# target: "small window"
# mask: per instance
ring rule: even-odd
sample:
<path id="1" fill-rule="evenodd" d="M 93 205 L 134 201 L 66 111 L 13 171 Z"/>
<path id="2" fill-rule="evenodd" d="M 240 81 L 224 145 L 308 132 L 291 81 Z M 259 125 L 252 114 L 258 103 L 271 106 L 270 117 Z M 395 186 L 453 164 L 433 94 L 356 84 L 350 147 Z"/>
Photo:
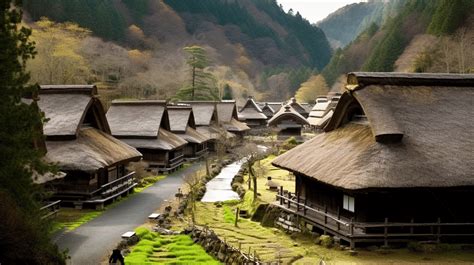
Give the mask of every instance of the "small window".
<path id="1" fill-rule="evenodd" d="M 349 196 L 347 195 L 343 195 L 343 209 L 344 209 L 351 212 L 355 212 L 355 201 L 354 197 Z"/>

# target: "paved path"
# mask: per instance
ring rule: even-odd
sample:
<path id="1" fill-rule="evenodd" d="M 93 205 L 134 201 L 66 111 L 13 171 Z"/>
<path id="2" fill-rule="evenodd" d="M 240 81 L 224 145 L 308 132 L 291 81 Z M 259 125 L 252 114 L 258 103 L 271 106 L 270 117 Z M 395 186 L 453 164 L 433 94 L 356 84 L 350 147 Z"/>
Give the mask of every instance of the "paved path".
<path id="1" fill-rule="evenodd" d="M 132 196 L 114 206 L 95 219 L 83 225 L 72 231 L 58 235 L 54 240 L 62 250 L 69 249 L 69 254 L 71 257 L 69 264 L 74 265 L 80 265 L 99 264 L 111 251 L 120 241 L 120 235 L 128 231 L 132 231 L 138 226 L 147 221 L 147 216 L 161 206 L 164 200 L 172 197 L 183 183 L 183 176 L 190 172 L 194 172 L 201 167 L 203 167 L 203 163 L 195 163 L 187 169 L 171 174 L 166 178 L 156 183 L 152 186 L 139 193 Z"/>

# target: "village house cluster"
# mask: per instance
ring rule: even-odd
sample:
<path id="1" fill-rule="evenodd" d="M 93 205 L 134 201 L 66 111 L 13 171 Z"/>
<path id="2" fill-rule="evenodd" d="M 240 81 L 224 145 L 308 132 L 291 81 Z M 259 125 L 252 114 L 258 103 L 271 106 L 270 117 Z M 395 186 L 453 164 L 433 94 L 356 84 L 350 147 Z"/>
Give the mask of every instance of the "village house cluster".
<path id="1" fill-rule="evenodd" d="M 69 206 L 102 208 L 104 204 L 132 192 L 135 185 L 134 172 L 129 169 L 129 162 L 144 161 L 154 172 L 171 172 L 181 167 L 185 161 L 192 161 L 200 159 L 210 151 L 216 150 L 217 141 L 221 136 L 230 141 L 241 137 L 250 128 L 237 120 L 237 115 L 235 101 L 215 102 L 182 102 L 172 105 L 160 100 L 114 100 L 106 114 L 97 94 L 97 88 L 92 85 L 51 85 L 40 87 L 37 103 L 39 110 L 43 112 L 48 119 L 43 128 L 45 142 L 38 145 L 45 152 L 45 160 L 56 165 L 59 171 L 55 174 L 39 175 L 35 176 L 36 183 L 44 185 L 52 193 L 51 200 L 60 200 L 62 205 Z"/>
<path id="2" fill-rule="evenodd" d="M 317 132 L 315 137 L 277 157 L 272 164 L 295 174 L 295 191 L 279 190 L 276 204 L 284 214 L 277 220 L 281 223 L 293 223 L 296 231 L 302 221 L 309 230 L 321 230 L 351 244 L 378 242 L 407 242 L 412 240 L 463 241 L 474 238 L 474 204 L 470 203 L 474 195 L 474 118 L 474 75 L 437 74 L 349 73 L 344 93 L 332 93 L 317 98 L 314 105 L 299 103 L 293 98 L 286 102 L 257 102 L 250 96 L 239 110 L 235 101 L 194 101 L 171 103 L 158 100 L 114 100 L 106 113 L 98 97 L 96 86 L 41 86 L 37 104 L 48 120 L 43 129 L 46 141 L 37 145 L 45 151 L 45 159 L 57 165 L 60 172 L 36 177 L 36 182 L 44 185 L 53 192 L 52 199 L 58 199 L 65 205 L 102 207 L 107 201 L 132 192 L 135 184 L 133 172 L 129 171 L 129 162 L 145 161 L 151 169 L 160 172 L 171 172 L 181 167 L 185 161 L 197 160 L 218 149 L 218 143 L 224 139 L 233 144 L 240 142 L 247 133 L 256 134 L 270 127 L 276 130 L 279 140 L 295 137 L 299 142 L 303 142 L 302 133 L 303 128 Z"/>

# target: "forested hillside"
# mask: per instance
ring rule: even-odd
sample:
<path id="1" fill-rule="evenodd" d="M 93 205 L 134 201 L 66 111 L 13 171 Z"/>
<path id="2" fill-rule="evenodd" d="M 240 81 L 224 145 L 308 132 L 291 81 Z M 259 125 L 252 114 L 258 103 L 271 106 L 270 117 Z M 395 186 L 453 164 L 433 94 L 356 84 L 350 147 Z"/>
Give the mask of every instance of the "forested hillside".
<path id="1" fill-rule="evenodd" d="M 360 33 L 358 37 L 345 48 L 336 50 L 330 62 L 321 73 L 331 87 L 342 74 L 352 71 L 362 70 L 367 71 L 388 71 L 425 72 L 429 71 L 442 72 L 467 72 L 474 67 L 471 53 L 466 52 L 473 48 L 472 34 L 474 30 L 469 16 L 474 8 L 474 2 L 467 0 L 452 1 L 448 0 L 414 0 L 410 1 L 403 1 L 395 10 L 394 15 L 387 18 L 385 22 L 380 25 L 373 23 Z"/>
<path id="2" fill-rule="evenodd" d="M 26 0 L 24 6 L 32 23 L 45 16 L 54 22 L 73 22 L 83 29 L 88 30 L 87 36 L 78 40 L 77 54 L 84 57 L 87 69 L 95 75 L 84 81 L 103 83 L 113 87 L 119 87 L 127 96 L 136 96 L 133 92 L 139 90 L 138 96 L 162 96 L 169 97 L 187 81 L 184 47 L 188 45 L 199 45 L 205 48 L 212 62 L 206 70 L 214 74 L 218 81 L 219 89 L 229 84 L 238 99 L 249 95 L 276 100 L 282 100 L 293 94 L 299 86 L 303 82 L 315 71 L 321 71 L 330 60 L 331 50 L 328 42 L 322 30 L 312 25 L 299 14 L 285 13 L 275 0 L 252 0 L 235 1 L 213 0 L 123 0 L 119 1 L 71 0 Z M 124 65 L 120 70 L 100 69 L 96 60 L 104 64 L 113 57 Z M 102 52 L 95 54 L 90 54 L 96 47 Z M 43 24 L 35 27 L 45 29 Z M 109 51 L 115 52 L 112 57 Z M 52 23 L 59 27 L 63 25 Z"/>

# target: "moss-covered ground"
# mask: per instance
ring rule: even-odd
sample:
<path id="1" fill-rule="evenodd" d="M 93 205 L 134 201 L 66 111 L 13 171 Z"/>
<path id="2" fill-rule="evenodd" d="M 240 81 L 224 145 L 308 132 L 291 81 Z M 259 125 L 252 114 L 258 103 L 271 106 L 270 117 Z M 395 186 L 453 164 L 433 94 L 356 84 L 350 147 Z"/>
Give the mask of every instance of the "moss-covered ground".
<path id="1" fill-rule="evenodd" d="M 201 246 L 194 243 L 190 236 L 186 235 L 172 235 L 168 236 L 160 235 L 151 231 L 144 227 L 138 227 L 135 232 L 140 239 L 137 245 L 133 246 L 130 254 L 125 257 L 125 264 L 132 265 L 161 264 L 221 264 L 211 256 L 207 254 Z"/>

